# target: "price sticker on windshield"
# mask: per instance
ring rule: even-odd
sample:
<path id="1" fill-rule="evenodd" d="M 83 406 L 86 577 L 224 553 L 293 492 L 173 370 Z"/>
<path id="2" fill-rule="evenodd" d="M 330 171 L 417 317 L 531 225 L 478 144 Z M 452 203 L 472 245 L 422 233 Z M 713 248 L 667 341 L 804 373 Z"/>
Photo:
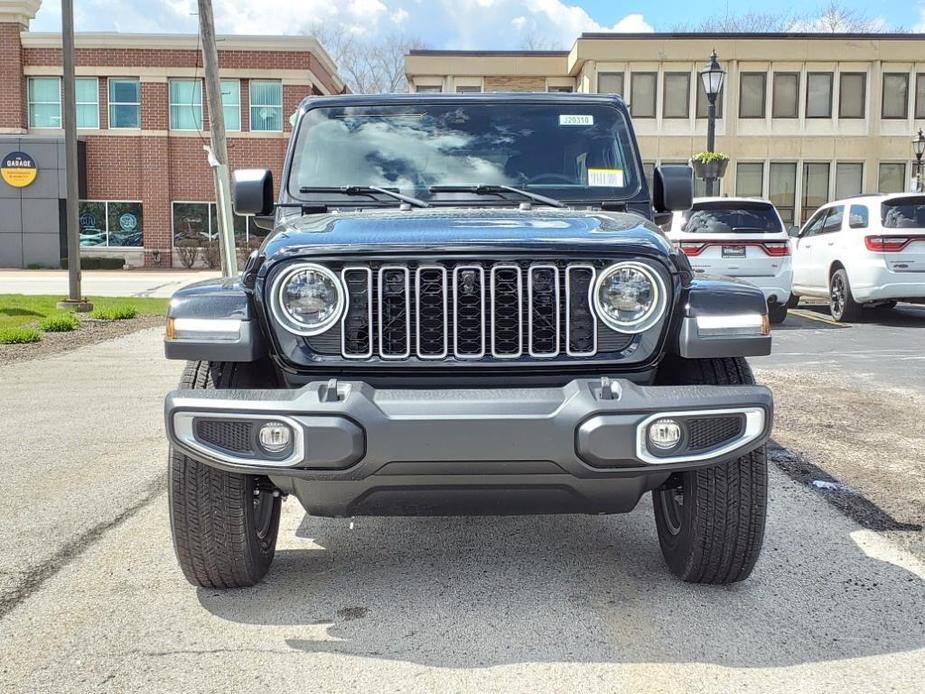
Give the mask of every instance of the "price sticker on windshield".
<path id="1" fill-rule="evenodd" d="M 594 126 L 594 119 L 593 115 L 587 114 L 559 114 L 559 126 Z"/>
<path id="2" fill-rule="evenodd" d="M 624 186 L 624 173 L 622 169 L 588 168 L 588 187 L 615 187 L 619 188 Z"/>

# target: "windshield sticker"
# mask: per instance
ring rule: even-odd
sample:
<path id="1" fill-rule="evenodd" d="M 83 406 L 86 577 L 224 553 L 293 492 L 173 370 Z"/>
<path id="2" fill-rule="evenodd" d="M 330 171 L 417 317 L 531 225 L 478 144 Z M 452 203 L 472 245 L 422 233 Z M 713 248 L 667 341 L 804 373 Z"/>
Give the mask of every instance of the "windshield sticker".
<path id="1" fill-rule="evenodd" d="M 594 119 L 593 115 L 579 114 L 559 114 L 559 126 L 594 126 Z"/>
<path id="2" fill-rule="evenodd" d="M 624 187 L 624 175 L 622 169 L 612 169 L 588 168 L 588 187 Z"/>

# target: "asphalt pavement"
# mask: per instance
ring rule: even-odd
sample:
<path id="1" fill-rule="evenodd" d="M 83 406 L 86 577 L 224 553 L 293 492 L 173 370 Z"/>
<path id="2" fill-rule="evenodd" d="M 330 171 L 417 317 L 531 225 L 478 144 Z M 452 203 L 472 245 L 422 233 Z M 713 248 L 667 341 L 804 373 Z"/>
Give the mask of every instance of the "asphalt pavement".
<path id="1" fill-rule="evenodd" d="M 733 587 L 692 586 L 675 580 L 662 564 L 648 498 L 631 515 L 486 518 L 394 518 L 324 519 L 308 517 L 293 499 L 285 503 L 277 558 L 264 584 L 252 589 L 226 592 L 194 589 L 182 579 L 171 550 L 164 481 L 166 449 L 161 422 L 162 395 L 176 383 L 182 365 L 162 360 L 159 329 L 52 357 L 0 367 L 0 424 L 7 470 L 4 521 L 0 530 L 0 692 L 239 691 L 246 690 L 454 692 L 877 691 L 919 692 L 925 689 L 925 560 L 911 530 L 858 521 L 813 486 L 772 464 L 770 512 L 765 550 L 751 579 Z M 822 382 L 857 396 L 837 405 L 836 435 L 868 409 L 904 461 L 886 470 L 875 440 L 841 474 L 848 477 L 878 466 L 881 481 L 921 459 L 921 416 L 892 419 L 908 388 L 879 388 L 869 379 L 831 380 L 843 364 L 804 367 L 784 354 L 754 364 L 779 397 L 777 437 L 796 441 L 809 465 L 821 462 L 833 439 L 822 436 L 833 414 L 801 400 Z M 818 331 L 838 332 L 844 345 L 882 327 L 831 328 L 797 316 L 775 335 L 783 352 L 813 351 Z M 888 519 L 915 518 L 913 503 L 892 509 L 871 501 Z"/>

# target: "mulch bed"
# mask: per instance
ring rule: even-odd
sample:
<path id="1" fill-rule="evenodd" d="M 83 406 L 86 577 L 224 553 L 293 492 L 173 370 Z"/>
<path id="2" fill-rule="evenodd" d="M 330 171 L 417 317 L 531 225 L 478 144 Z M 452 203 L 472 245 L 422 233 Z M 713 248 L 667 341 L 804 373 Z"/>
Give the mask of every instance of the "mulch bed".
<path id="1" fill-rule="evenodd" d="M 141 316 L 133 319 L 110 321 L 81 318 L 81 327 L 72 332 L 56 333 L 41 333 L 42 341 L 28 344 L 0 344 L 0 365 L 13 362 L 24 361 L 40 358 L 117 338 L 147 328 L 164 326 L 166 319 L 162 316 Z"/>

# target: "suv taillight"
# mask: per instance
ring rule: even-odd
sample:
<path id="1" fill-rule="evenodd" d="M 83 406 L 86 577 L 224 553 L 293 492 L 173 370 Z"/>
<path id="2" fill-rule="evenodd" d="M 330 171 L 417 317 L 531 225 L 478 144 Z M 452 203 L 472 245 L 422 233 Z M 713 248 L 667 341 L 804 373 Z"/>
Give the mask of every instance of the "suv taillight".
<path id="1" fill-rule="evenodd" d="M 790 255 L 790 248 L 788 242 L 784 241 L 779 242 L 766 242 L 761 245 L 766 254 L 773 257 L 781 257 Z"/>
<path id="2" fill-rule="evenodd" d="M 679 246 L 681 251 L 688 256 L 698 256 L 709 244 L 694 242 L 680 242 Z"/>
<path id="3" fill-rule="evenodd" d="M 876 252 L 897 252 L 902 250 L 914 239 L 904 236 L 865 236 L 865 245 L 868 250 Z"/>

